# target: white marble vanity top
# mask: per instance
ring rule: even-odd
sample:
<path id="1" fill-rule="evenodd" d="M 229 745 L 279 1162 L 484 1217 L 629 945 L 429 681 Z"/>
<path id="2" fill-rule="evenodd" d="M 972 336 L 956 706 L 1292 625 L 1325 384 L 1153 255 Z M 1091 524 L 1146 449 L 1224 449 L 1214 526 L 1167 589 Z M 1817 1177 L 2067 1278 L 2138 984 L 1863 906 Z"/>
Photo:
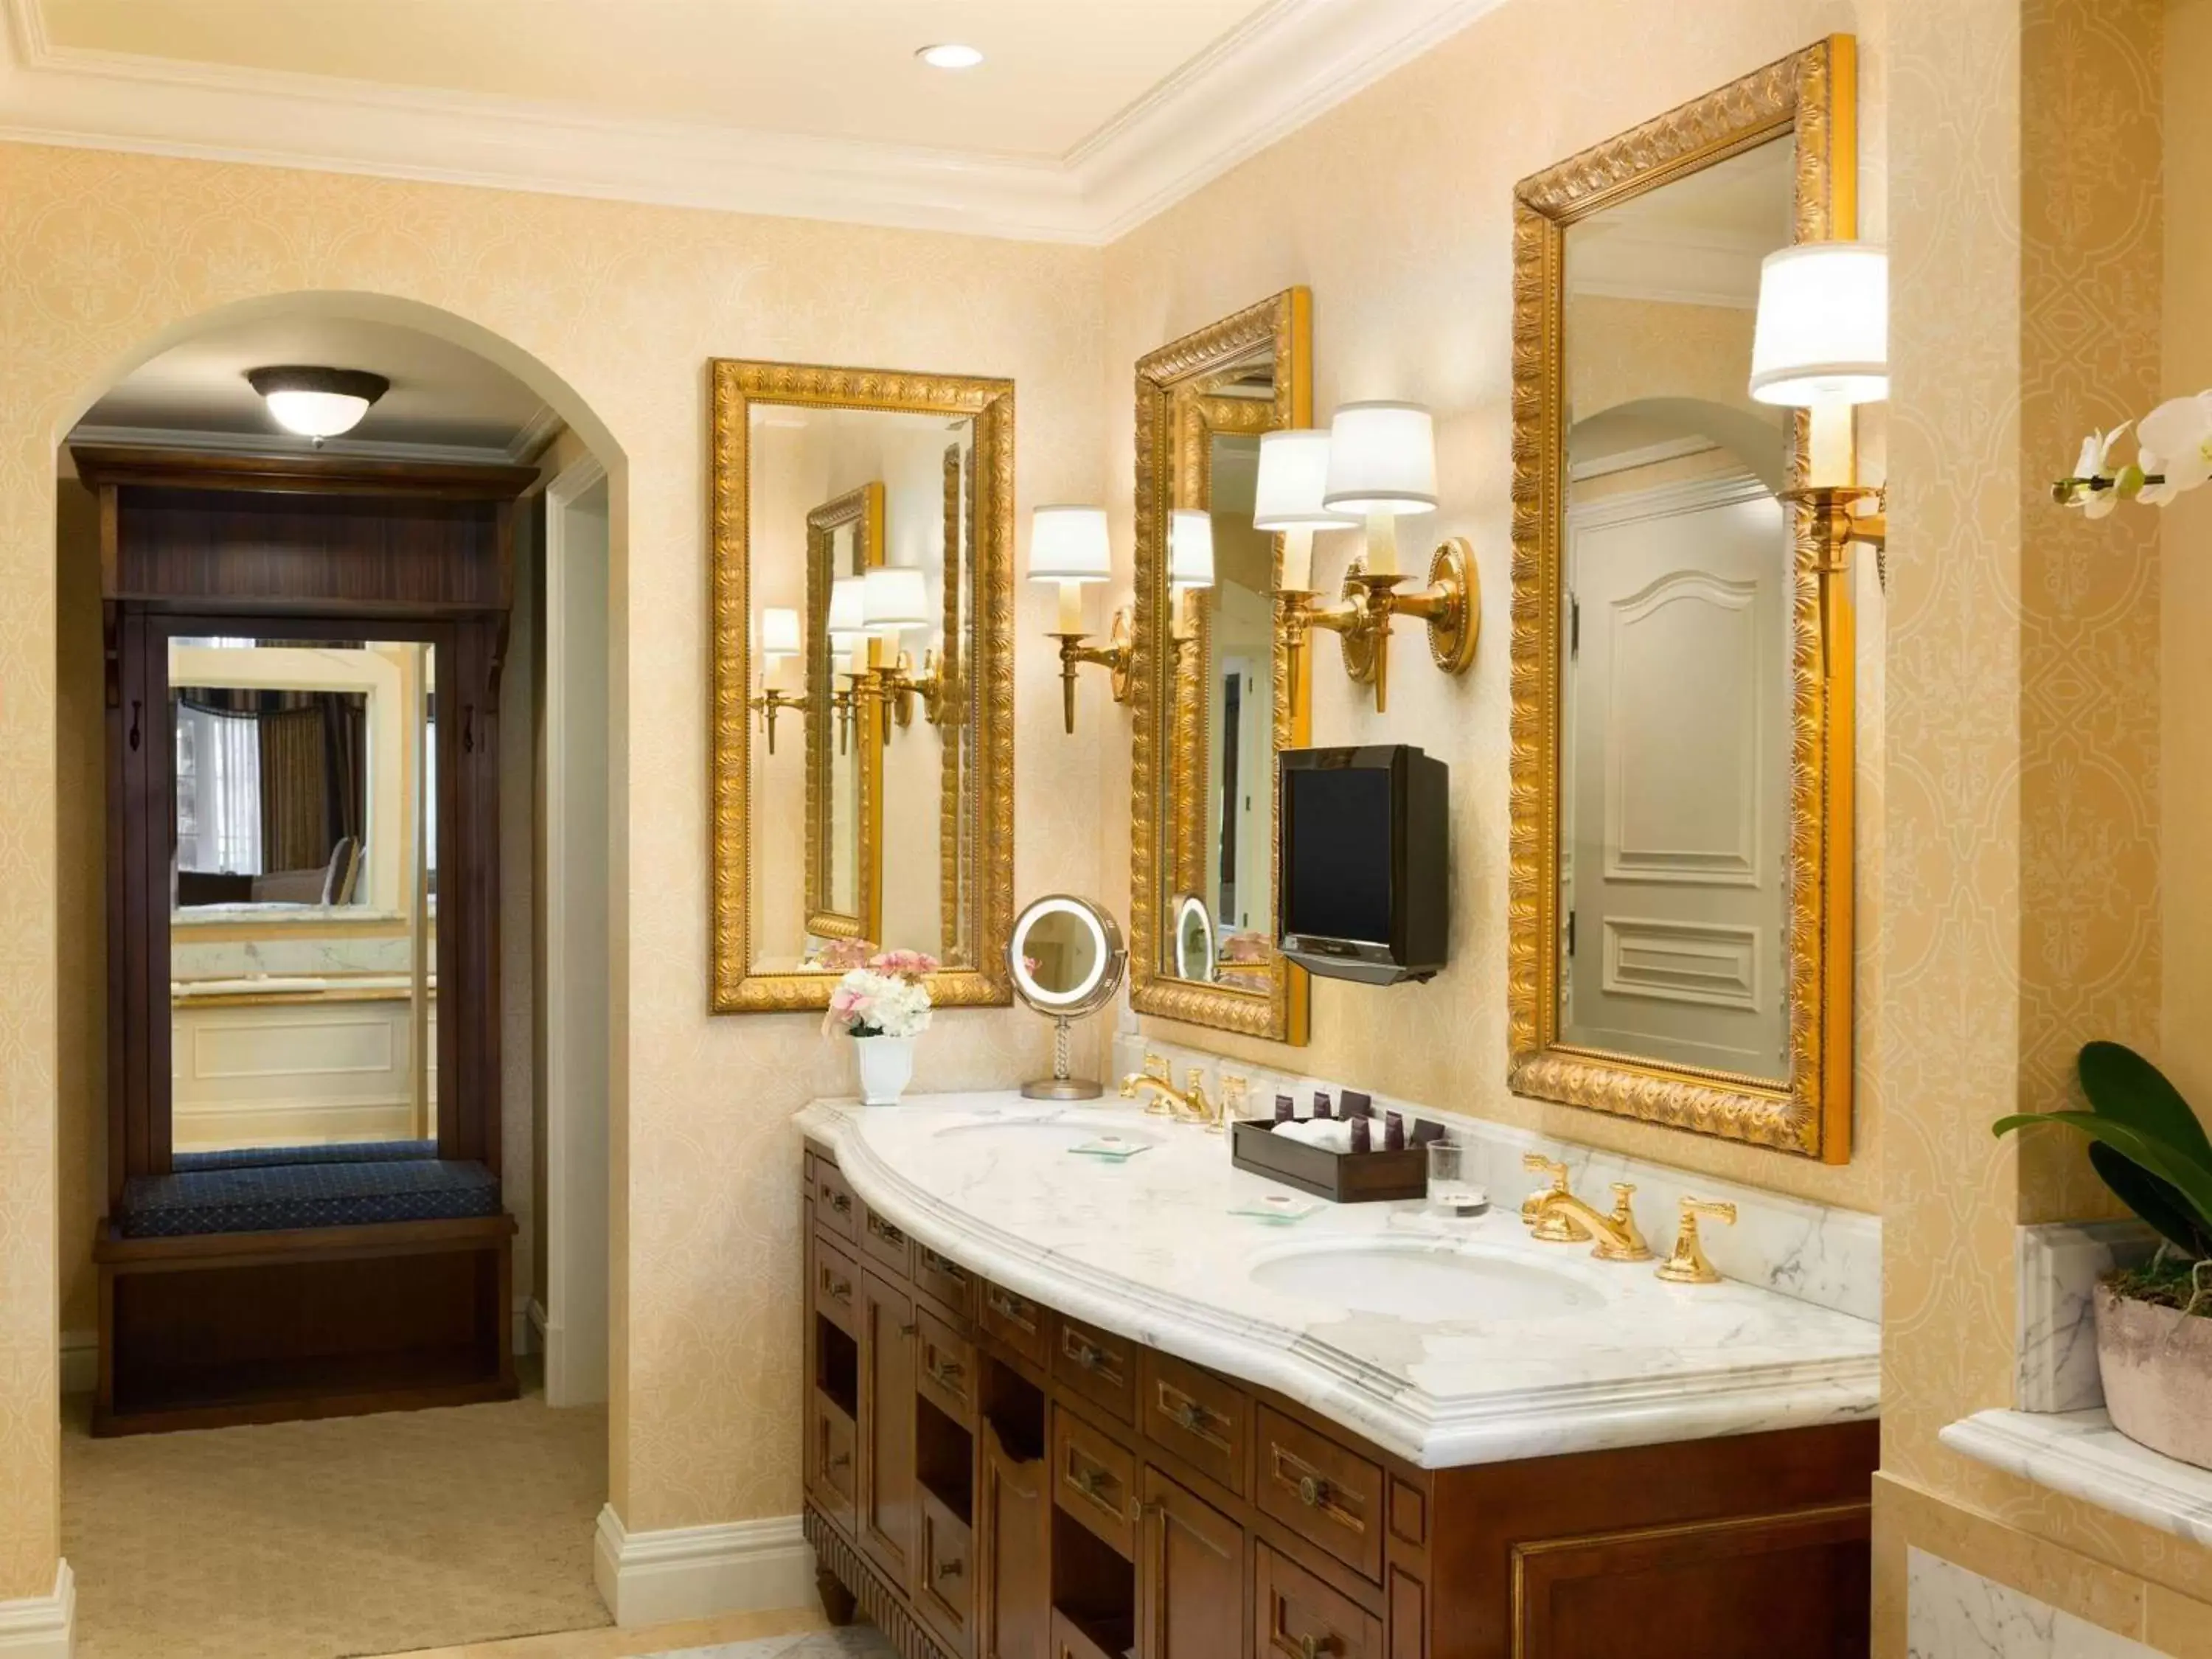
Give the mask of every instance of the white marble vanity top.
<path id="1" fill-rule="evenodd" d="M 1517 1191 L 1470 1221 L 1432 1220 L 1419 1204 L 1328 1205 L 1289 1226 L 1230 1213 L 1235 1206 L 1290 1189 L 1232 1167 L 1224 1137 L 1117 1103 L 1061 1108 L 1006 1093 L 920 1096 L 890 1109 L 819 1102 L 799 1115 L 800 1128 L 833 1149 L 846 1178 L 866 1203 L 918 1240 L 1016 1291 L 1126 1337 L 1275 1390 L 1424 1467 L 1438 1468 L 1868 1419 L 1878 1413 L 1878 1325 L 1744 1283 L 1680 1287 L 1656 1279 L 1653 1263 L 1613 1264 L 1593 1260 L 1588 1246 L 1538 1243 L 1519 1222 Z M 1079 1127 L 1158 1139 L 1126 1164 L 1104 1164 L 1068 1151 Z M 1468 1289 L 1439 1292 L 1434 1316 L 1417 1300 L 1395 1312 L 1352 1311 L 1332 1295 L 1407 1303 L 1394 1289 L 1474 1273 Z M 1389 1261 L 1347 1262 L 1339 1252 L 1382 1245 Z M 1673 1231 L 1644 1218 L 1655 1249 L 1664 1254 Z"/>

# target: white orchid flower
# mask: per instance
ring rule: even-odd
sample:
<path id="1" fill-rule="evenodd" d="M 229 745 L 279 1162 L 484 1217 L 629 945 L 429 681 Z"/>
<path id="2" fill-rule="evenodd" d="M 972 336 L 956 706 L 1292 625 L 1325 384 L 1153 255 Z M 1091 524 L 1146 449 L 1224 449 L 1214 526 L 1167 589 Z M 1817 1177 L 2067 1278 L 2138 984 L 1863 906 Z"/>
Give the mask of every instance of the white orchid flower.
<path id="1" fill-rule="evenodd" d="M 2140 434 L 2142 469 L 2147 475 L 2161 476 L 2161 482 L 2145 485 L 2137 497 L 2147 505 L 2161 506 L 2212 478 L 2212 392 L 2162 403 L 2142 421 Z"/>
<path id="2" fill-rule="evenodd" d="M 2078 480 L 2112 479 L 2116 473 L 2111 453 L 2132 422 L 2124 422 L 2106 432 L 2093 432 L 2085 437 L 2073 471 Z M 2092 520 L 2100 519 L 2115 510 L 2120 492 L 2115 488 L 2093 489 L 2085 482 L 2075 488 L 2070 501 Z"/>

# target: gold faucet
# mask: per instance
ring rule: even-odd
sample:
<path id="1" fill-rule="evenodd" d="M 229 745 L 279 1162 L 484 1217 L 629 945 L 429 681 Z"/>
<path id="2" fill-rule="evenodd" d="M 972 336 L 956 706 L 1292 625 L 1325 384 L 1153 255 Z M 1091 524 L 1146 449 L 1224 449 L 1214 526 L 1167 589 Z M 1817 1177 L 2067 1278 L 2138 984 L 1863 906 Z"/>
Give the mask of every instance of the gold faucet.
<path id="1" fill-rule="evenodd" d="M 1699 1234 L 1699 1217 L 1733 1225 L 1738 1214 L 1733 1202 L 1710 1201 L 1686 1196 L 1680 1200 L 1678 1237 L 1671 1255 L 1656 1271 L 1656 1277 L 1671 1283 L 1699 1285 L 1718 1283 L 1723 1278 L 1711 1265 L 1705 1253 Z"/>
<path id="2" fill-rule="evenodd" d="M 1523 1153 L 1523 1169 L 1548 1177 L 1548 1186 L 1529 1194 L 1522 1206 L 1522 1221 L 1534 1230 L 1533 1236 L 1546 1243 L 1583 1243 L 1591 1237 L 1590 1231 L 1571 1215 L 1562 1212 L 1543 1212 L 1544 1200 L 1554 1194 L 1569 1194 L 1569 1167 L 1563 1162 L 1554 1162 L 1533 1151 Z"/>
<path id="3" fill-rule="evenodd" d="M 1123 1099 L 1135 1099 L 1142 1091 L 1150 1091 L 1156 1097 L 1146 1110 L 1152 1115 L 1169 1115 L 1218 1129 L 1221 1121 L 1218 1109 L 1209 1101 L 1203 1088 L 1203 1069 L 1194 1066 L 1188 1073 L 1185 1090 L 1178 1091 L 1165 1079 L 1146 1073 L 1132 1073 L 1123 1079 L 1119 1092 Z"/>
<path id="4" fill-rule="evenodd" d="M 1578 1223 L 1598 1240 L 1594 1254 L 1599 1259 L 1628 1263 L 1650 1260 L 1653 1255 L 1636 1224 L 1630 1200 L 1636 1188 L 1632 1183 L 1613 1183 L 1615 1204 L 1611 1214 L 1602 1214 L 1567 1190 L 1546 1191 L 1538 1203 L 1535 1237 L 1547 1238 L 1543 1223 L 1554 1218 Z"/>

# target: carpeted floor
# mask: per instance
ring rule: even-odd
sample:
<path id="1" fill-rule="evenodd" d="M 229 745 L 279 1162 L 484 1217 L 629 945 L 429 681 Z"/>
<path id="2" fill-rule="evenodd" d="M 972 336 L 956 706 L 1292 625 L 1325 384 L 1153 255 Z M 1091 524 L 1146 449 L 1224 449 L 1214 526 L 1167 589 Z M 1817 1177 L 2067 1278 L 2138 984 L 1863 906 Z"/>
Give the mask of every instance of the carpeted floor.
<path id="1" fill-rule="evenodd" d="M 592 1584 L 590 1550 L 594 1518 L 606 1495 L 605 1410 L 550 1411 L 534 1391 L 515 1402 L 426 1412 L 94 1441 L 86 1432 L 85 1401 L 70 1401 L 63 1447 L 63 1543 L 77 1579 L 77 1659 L 343 1659 L 605 1626 L 611 1621 Z"/>

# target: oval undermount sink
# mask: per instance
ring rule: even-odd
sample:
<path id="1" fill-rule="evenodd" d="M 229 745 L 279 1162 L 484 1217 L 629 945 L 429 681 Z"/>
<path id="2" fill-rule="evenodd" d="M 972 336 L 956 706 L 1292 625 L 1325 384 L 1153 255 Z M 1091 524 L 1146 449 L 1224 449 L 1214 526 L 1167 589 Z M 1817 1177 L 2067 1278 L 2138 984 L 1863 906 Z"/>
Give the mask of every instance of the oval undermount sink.
<path id="1" fill-rule="evenodd" d="M 975 1142 L 1003 1139 L 1019 1145 L 1059 1148 L 1115 1141 L 1133 1148 L 1158 1145 L 1160 1136 L 1119 1120 L 1053 1115 L 1030 1117 L 987 1118 L 945 1125 L 933 1131 L 931 1139 Z"/>
<path id="2" fill-rule="evenodd" d="M 1247 1277 L 1261 1288 L 1322 1302 L 1350 1310 L 1426 1321 L 1463 1319 L 1528 1320 L 1586 1310 L 1603 1305 L 1603 1295 L 1571 1273 L 1492 1253 L 1416 1241 L 1363 1241 L 1277 1254 L 1252 1266 Z"/>

